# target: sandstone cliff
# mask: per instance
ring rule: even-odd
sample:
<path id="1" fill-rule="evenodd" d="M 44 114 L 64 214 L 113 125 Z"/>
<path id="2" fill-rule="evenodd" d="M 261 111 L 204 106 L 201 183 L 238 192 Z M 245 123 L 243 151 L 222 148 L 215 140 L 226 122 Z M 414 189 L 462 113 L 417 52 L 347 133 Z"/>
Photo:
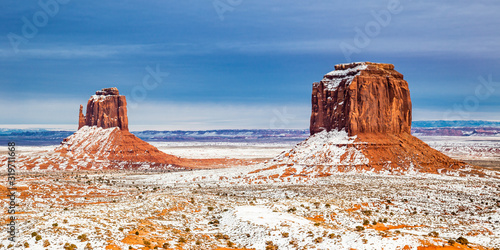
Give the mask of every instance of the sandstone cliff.
<path id="1" fill-rule="evenodd" d="M 128 121 L 126 104 L 127 105 L 125 96 L 120 96 L 117 88 L 105 88 L 100 91 L 96 91 L 95 95 L 91 96 L 87 104 L 86 113 L 85 117 L 82 113 L 82 107 L 80 107 L 79 124 L 79 129 L 84 126 L 97 126 L 105 129 L 108 128 L 117 127 L 124 131 L 128 131 Z"/>
<path id="2" fill-rule="evenodd" d="M 311 135 L 324 130 L 328 131 L 345 129 L 350 136 L 361 133 L 390 133 L 394 134 L 405 133 L 410 133 L 411 123 L 411 103 L 408 83 L 403 79 L 403 75 L 395 71 L 393 64 L 366 63 L 356 63 L 336 65 L 335 70 L 325 75 L 322 81 L 313 84 L 312 97 L 312 112 L 310 126 Z"/>
<path id="3" fill-rule="evenodd" d="M 272 161 L 270 167 L 256 171 L 265 171 L 273 171 L 273 176 L 283 178 L 290 176 L 300 176 L 304 177 L 327 176 L 334 172 L 355 170 L 401 172 L 410 173 L 414 171 L 432 173 L 444 173 L 450 171 L 474 171 L 478 169 L 463 162 L 452 159 L 429 146 L 411 134 L 412 108 L 408 83 L 403 79 L 403 75 L 394 70 L 394 66 L 390 64 L 384 64 L 366 62 L 336 65 L 334 71 L 325 75 L 322 81 L 313 84 L 312 99 L 312 110 L 310 128 L 311 136 L 305 141 L 297 145 L 289 151 L 284 152 Z"/>

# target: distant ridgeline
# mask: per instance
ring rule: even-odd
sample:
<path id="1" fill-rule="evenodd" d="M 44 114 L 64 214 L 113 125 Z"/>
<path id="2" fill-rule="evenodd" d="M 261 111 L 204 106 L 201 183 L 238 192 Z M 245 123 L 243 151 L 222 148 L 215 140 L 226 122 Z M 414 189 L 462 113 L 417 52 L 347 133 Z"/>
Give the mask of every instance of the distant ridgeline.
<path id="1" fill-rule="evenodd" d="M 493 127 L 500 128 L 500 122 L 490 121 L 475 120 L 471 120 L 465 121 L 466 120 L 450 121 L 439 120 L 435 121 L 413 121 L 412 123 L 412 127 L 425 128 L 441 128 L 464 127 Z"/>
<path id="2" fill-rule="evenodd" d="M 148 141 L 197 141 L 214 142 L 218 141 L 235 142 L 262 142 L 301 141 L 305 139 L 309 136 L 309 129 L 284 129 L 280 130 L 272 129 L 258 129 L 250 130 L 218 130 L 196 131 L 134 131 L 132 133 L 141 139 Z M 475 135 L 480 136 L 500 136 L 500 122 L 486 121 L 414 121 L 412 124 L 412 134 L 419 136 L 471 136 Z M 60 141 L 74 133 L 74 131 L 58 131 L 42 129 L 0 129 L 0 143 L 4 145 L 9 141 L 16 141 L 16 144 L 23 146 L 39 146 L 58 145 Z"/>
<path id="3" fill-rule="evenodd" d="M 470 120 L 472 121 L 413 121 L 412 134 L 416 136 L 500 136 L 500 122 L 488 121 L 476 121 Z"/>

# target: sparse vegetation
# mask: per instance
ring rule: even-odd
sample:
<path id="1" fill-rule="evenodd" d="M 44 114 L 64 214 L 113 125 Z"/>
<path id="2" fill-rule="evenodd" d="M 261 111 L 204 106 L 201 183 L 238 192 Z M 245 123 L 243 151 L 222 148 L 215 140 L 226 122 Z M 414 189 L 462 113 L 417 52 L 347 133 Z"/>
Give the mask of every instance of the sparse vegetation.
<path id="1" fill-rule="evenodd" d="M 366 216 L 371 216 L 372 215 L 372 211 L 370 210 L 365 210 L 361 212 Z"/>
<path id="2" fill-rule="evenodd" d="M 278 246 L 274 245 L 275 244 L 271 241 L 267 241 L 266 244 L 266 250 L 278 250 Z"/>
<path id="3" fill-rule="evenodd" d="M 439 233 L 435 231 L 433 231 L 428 234 L 428 235 L 432 237 L 438 237 L 439 235 Z"/>
<path id="4" fill-rule="evenodd" d="M 82 234 L 77 237 L 81 242 L 83 242 L 88 240 L 88 239 L 86 234 Z"/>
<path id="5" fill-rule="evenodd" d="M 464 245 L 468 245 L 469 243 L 469 242 L 466 238 L 462 237 L 460 237 L 455 240 L 455 241 L 460 244 Z"/>

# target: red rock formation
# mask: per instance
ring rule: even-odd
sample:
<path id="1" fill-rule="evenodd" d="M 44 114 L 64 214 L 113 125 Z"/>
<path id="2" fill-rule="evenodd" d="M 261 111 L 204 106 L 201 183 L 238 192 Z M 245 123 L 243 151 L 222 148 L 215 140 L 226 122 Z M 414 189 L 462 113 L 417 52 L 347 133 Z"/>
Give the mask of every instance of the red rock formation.
<path id="1" fill-rule="evenodd" d="M 407 81 L 403 80 L 403 75 L 394 70 L 394 66 L 390 64 L 379 64 L 366 62 L 337 65 L 336 70 L 325 75 L 321 82 L 313 84 L 312 103 L 312 111 L 310 127 L 311 136 L 305 141 L 300 143 L 291 150 L 276 157 L 268 168 L 259 170 L 265 175 L 265 169 L 283 173 L 280 177 L 286 177 L 292 175 L 313 177 L 327 176 L 336 171 L 358 170 L 379 171 L 394 171 L 401 172 L 416 171 L 432 173 L 444 173 L 448 171 L 472 171 L 468 164 L 452 159 L 429 146 L 417 138 L 411 135 L 411 122 L 412 118 L 410 94 Z"/>
<path id="2" fill-rule="evenodd" d="M 411 103 L 408 83 L 403 79 L 403 75 L 396 71 L 392 64 L 367 63 L 336 64 L 335 70 L 325 75 L 322 81 L 313 84 L 312 99 L 312 111 L 310 127 L 311 135 L 321 131 L 340 130 L 344 129 L 351 135 L 362 133 L 410 133 L 411 123 Z"/>
<path id="3" fill-rule="evenodd" d="M 229 164 L 234 165 L 245 165 L 249 162 L 230 159 L 185 159 L 164 153 L 155 147 L 132 134 L 128 130 L 128 122 L 125 96 L 120 96 L 117 88 L 107 88 L 97 92 L 88 100 L 86 116 L 83 115 L 83 108 L 80 104 L 79 119 L 79 130 L 72 135 L 64 139 L 60 146 L 54 149 L 49 156 L 43 155 L 35 159 L 25 161 L 23 168 L 30 169 L 34 167 L 41 169 L 64 169 L 68 170 L 77 169 L 86 170 L 95 169 L 181 169 L 225 167 Z"/>
<path id="4" fill-rule="evenodd" d="M 87 104 L 86 115 L 83 116 L 80 108 L 80 114 L 79 129 L 84 126 L 95 126 L 103 128 L 107 128 L 118 127 L 122 130 L 128 131 L 128 121 L 126 104 L 126 100 L 125 96 L 120 96 L 117 88 L 107 88 L 95 92 L 97 93 L 90 98 Z M 86 120 L 82 125 L 82 118 Z"/>
<path id="5" fill-rule="evenodd" d="M 79 114 L 79 125 L 78 129 L 79 129 L 84 126 L 86 125 L 85 115 L 83 115 L 83 105 L 80 105 Z"/>

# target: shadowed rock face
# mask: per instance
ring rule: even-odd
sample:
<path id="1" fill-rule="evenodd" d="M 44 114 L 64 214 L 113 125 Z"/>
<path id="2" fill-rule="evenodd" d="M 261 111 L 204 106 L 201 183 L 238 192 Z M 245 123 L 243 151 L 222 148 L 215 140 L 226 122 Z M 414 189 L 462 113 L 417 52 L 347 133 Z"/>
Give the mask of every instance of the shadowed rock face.
<path id="1" fill-rule="evenodd" d="M 335 70 L 325 75 L 322 81 L 313 84 L 312 99 L 312 112 L 310 126 L 311 135 L 324 130 L 328 131 L 345 129 L 349 135 L 356 135 L 362 133 L 383 133 L 398 134 L 411 132 L 411 124 L 412 110 L 408 83 L 403 79 L 403 75 L 393 69 L 395 65 L 365 62 L 363 63 L 356 63 L 336 65 Z"/>
<path id="2" fill-rule="evenodd" d="M 120 96 L 117 88 L 106 88 L 99 91 L 89 99 L 86 110 L 86 115 L 83 115 L 82 110 L 82 106 L 80 106 L 79 123 L 79 129 L 84 126 L 97 126 L 105 129 L 108 128 L 117 127 L 124 131 L 128 131 L 128 121 L 126 104 L 126 100 L 125 96 Z"/>

